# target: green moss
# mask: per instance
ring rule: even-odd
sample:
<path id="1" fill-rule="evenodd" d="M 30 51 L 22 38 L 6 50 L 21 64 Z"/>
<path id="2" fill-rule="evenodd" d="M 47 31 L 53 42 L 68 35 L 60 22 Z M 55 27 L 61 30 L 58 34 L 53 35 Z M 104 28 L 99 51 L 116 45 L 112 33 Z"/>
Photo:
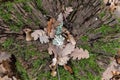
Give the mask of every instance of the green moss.
<path id="1" fill-rule="evenodd" d="M 42 0 L 36 0 L 36 2 L 39 10 L 40 9 L 42 8 Z"/>
<path id="2" fill-rule="evenodd" d="M 100 80 L 100 74 L 102 70 L 99 66 L 96 61 L 97 56 L 93 55 L 90 55 L 90 58 L 81 60 L 76 62 L 74 61 L 72 61 L 73 66 L 74 74 L 77 80 L 78 79 L 79 80 L 79 79 L 84 80 Z"/>
<path id="3" fill-rule="evenodd" d="M 106 53 L 111 54 L 115 54 L 116 53 L 118 48 L 120 48 L 119 42 L 117 41 L 112 41 L 107 43 L 105 42 L 100 42 L 102 41 L 94 43 L 94 50 L 98 50 L 98 49 L 105 52 Z"/>
<path id="4" fill-rule="evenodd" d="M 48 14 L 48 13 L 42 6 L 42 0 L 36 0 L 37 7 L 41 12 L 43 14 Z"/>
<path id="5" fill-rule="evenodd" d="M 27 12 L 32 12 L 32 8 L 26 3 L 24 3 L 23 9 Z"/>
<path id="6" fill-rule="evenodd" d="M 85 36 L 81 36 L 80 39 L 81 40 L 85 42 L 89 40 L 87 35 L 83 35 Z"/>
<path id="7" fill-rule="evenodd" d="M 92 33 L 96 34 L 97 33 L 101 33 L 102 36 L 105 36 L 111 34 L 116 35 L 114 34 L 120 32 L 120 26 L 118 25 L 114 25 L 116 26 L 111 27 L 107 25 L 103 25 L 99 28 L 94 30 L 93 31 Z"/>
<path id="8" fill-rule="evenodd" d="M 17 3 L 21 3 L 30 1 L 32 0 L 16 0 L 13 2 Z"/>
<path id="9" fill-rule="evenodd" d="M 99 12 L 99 17 L 102 18 L 104 17 L 106 13 L 104 11 L 100 13 Z"/>
<path id="10" fill-rule="evenodd" d="M 14 40 L 11 38 L 9 38 L 2 44 L 3 48 L 8 49 L 9 49 L 12 44 L 13 44 Z"/>

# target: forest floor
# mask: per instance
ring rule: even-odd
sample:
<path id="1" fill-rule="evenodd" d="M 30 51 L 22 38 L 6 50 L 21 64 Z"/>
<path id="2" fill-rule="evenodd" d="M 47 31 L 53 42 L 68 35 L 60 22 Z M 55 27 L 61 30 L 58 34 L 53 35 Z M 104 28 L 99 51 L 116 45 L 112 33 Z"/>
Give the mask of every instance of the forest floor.
<path id="1" fill-rule="evenodd" d="M 18 71 L 21 76 L 22 80 L 58 80 L 58 77 L 59 76 L 61 80 L 101 80 L 101 78 L 102 74 L 107 67 L 114 58 L 114 56 L 117 52 L 117 49 L 120 48 L 119 40 L 120 38 L 113 39 L 109 36 L 106 37 L 107 34 L 117 31 L 116 34 L 112 34 L 115 35 L 119 35 L 120 31 L 120 26 L 117 25 L 117 27 L 110 27 L 107 25 L 103 25 L 99 28 L 97 30 L 93 31 L 94 29 L 87 32 L 87 34 L 91 33 L 94 34 L 100 33 L 102 36 L 103 37 L 99 39 L 94 41 L 90 41 L 89 36 L 87 35 L 84 35 L 79 38 L 79 41 L 83 43 L 80 45 L 76 45 L 79 47 L 81 47 L 88 50 L 90 54 L 90 57 L 87 59 L 83 59 L 79 61 L 74 61 L 70 60 L 69 65 L 72 67 L 74 74 L 71 74 L 67 71 L 61 66 L 58 67 L 58 69 L 59 75 L 57 76 L 56 77 L 52 77 L 50 74 L 49 64 L 50 64 L 51 59 L 46 49 L 47 46 L 49 45 L 45 44 L 44 47 L 38 42 L 40 41 L 35 41 L 27 42 L 25 39 L 25 37 L 22 32 L 22 28 L 20 27 L 15 27 L 17 26 L 21 26 L 23 25 L 20 19 L 19 23 L 20 24 L 12 25 L 7 29 L 10 29 L 10 31 L 6 33 L 8 33 L 8 35 L 14 32 L 14 35 L 0 37 L 0 50 L 3 51 L 7 52 L 11 54 L 15 55 L 16 59 L 17 59 L 16 66 Z M 10 16 L 9 13 L 5 13 L 5 15 L 2 10 L 2 7 L 0 7 L 0 16 L 6 21 L 8 21 Z M 26 5 L 25 9 L 29 11 L 30 10 Z M 4 4 L 10 6 L 11 6 L 11 4 L 9 2 L 8 4 Z M 9 9 L 7 10 L 11 10 L 9 6 Z M 19 17 L 20 18 L 20 15 L 18 15 Z M 37 22 L 36 22 L 37 24 L 39 23 Z M 0 35 L 2 35 L 1 33 Z M 102 13 L 101 14 L 102 16 Z M 19 33 L 21 34 L 18 34 Z"/>

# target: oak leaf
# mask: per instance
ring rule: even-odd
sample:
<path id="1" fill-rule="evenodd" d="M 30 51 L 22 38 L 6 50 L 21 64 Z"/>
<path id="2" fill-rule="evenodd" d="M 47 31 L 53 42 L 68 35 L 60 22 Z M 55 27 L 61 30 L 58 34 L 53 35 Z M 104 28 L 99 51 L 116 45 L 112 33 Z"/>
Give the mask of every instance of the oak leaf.
<path id="1" fill-rule="evenodd" d="M 58 16 L 58 17 L 57 21 L 61 23 L 63 23 L 63 14 L 61 12 Z"/>
<path id="2" fill-rule="evenodd" d="M 116 62 L 114 59 L 108 66 L 106 70 L 103 72 L 102 76 L 102 80 L 113 80 L 111 79 L 116 73 L 116 72 L 120 71 L 120 67 Z M 114 74 L 114 72 L 115 72 L 115 73 Z"/>
<path id="3" fill-rule="evenodd" d="M 70 55 L 71 56 L 73 60 L 78 59 L 78 60 L 86 58 L 89 58 L 89 52 L 87 50 L 83 50 L 82 48 L 79 49 L 78 47 L 76 48 L 75 49 Z"/>
<path id="4" fill-rule="evenodd" d="M 69 14 L 73 11 L 72 7 L 66 7 L 66 8 L 63 14 L 65 19 L 67 17 L 68 17 Z"/>
<path id="5" fill-rule="evenodd" d="M 47 29 L 48 37 L 50 35 L 51 31 L 53 28 L 53 24 L 55 23 L 55 19 L 53 18 L 51 18 L 50 21 L 47 22 Z"/>
<path id="6" fill-rule="evenodd" d="M 73 72 L 72 68 L 70 66 L 66 65 L 64 65 L 64 69 L 68 71 L 72 74 Z"/>
<path id="7" fill-rule="evenodd" d="M 34 39 L 35 40 L 39 39 L 41 43 L 45 43 L 49 42 L 49 38 L 46 34 L 45 31 L 41 30 L 36 30 L 32 33 L 31 34 L 31 35 Z"/>
<path id="8" fill-rule="evenodd" d="M 59 55 L 64 56 L 66 56 L 72 53 L 73 50 L 74 52 L 75 45 L 73 45 L 70 43 L 66 44 L 65 46 Z"/>
<path id="9" fill-rule="evenodd" d="M 59 65 L 63 65 L 67 64 L 68 60 L 69 62 L 70 57 L 69 56 L 66 56 L 62 57 L 58 57 L 58 63 Z"/>

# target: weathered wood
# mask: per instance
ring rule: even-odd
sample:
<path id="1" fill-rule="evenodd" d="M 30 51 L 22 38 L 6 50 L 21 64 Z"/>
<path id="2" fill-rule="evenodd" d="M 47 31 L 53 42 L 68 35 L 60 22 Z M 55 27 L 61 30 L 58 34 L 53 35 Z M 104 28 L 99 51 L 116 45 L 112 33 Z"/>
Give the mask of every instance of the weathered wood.
<path id="1" fill-rule="evenodd" d="M 33 1 L 29 1 L 24 4 L 25 3 L 15 3 L 13 7 L 16 10 L 10 13 L 12 13 L 12 18 L 13 24 L 18 22 L 19 21 L 19 17 L 17 21 L 17 16 L 16 14 L 22 15 L 23 22 L 24 24 L 23 26 L 27 25 L 31 27 L 32 29 L 36 29 L 43 28 L 47 26 L 47 19 L 49 19 L 49 17 L 53 17 L 57 19 L 58 15 L 62 10 L 63 6 L 65 7 L 70 6 L 72 6 L 74 10 L 66 20 L 64 24 L 67 29 L 71 32 L 76 39 L 77 40 L 79 41 L 79 38 L 83 35 L 87 35 L 89 36 L 94 33 L 88 33 L 89 30 L 95 30 L 99 28 L 104 24 L 111 26 L 113 26 L 118 23 L 117 22 L 113 15 L 107 10 L 107 9 L 104 5 L 102 8 L 102 2 L 99 0 L 67 0 L 61 1 L 63 0 L 43 0 L 40 2 L 42 3 L 38 5 L 36 0 L 31 0 Z M 27 5 L 31 8 L 31 12 L 26 12 L 23 7 L 25 6 L 23 5 Z M 9 24 L 6 24 L 5 20 L 4 22 L 3 20 L 1 24 L 0 22 L 0 25 L 4 28 L 5 26 L 9 27 Z M 101 19 L 99 15 L 102 12 L 106 13 L 105 14 Z M 29 20 L 33 21 L 31 23 L 27 23 L 28 19 Z M 40 22 L 40 24 L 36 24 L 36 20 L 38 22 Z M 4 31 L 0 30 L 3 35 Z M 94 39 L 94 37 L 91 38 Z M 79 46 L 79 43 L 78 44 Z"/>

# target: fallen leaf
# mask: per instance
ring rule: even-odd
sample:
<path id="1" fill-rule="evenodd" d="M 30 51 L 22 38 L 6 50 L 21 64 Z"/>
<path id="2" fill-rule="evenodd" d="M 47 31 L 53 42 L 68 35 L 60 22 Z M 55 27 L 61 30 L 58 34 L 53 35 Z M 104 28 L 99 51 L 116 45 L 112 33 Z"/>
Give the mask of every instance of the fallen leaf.
<path id="1" fill-rule="evenodd" d="M 4 68 L 3 64 L 0 64 L 0 74 L 4 74 L 7 70 Z"/>
<path id="2" fill-rule="evenodd" d="M 61 12 L 58 16 L 58 17 L 57 21 L 61 23 L 63 23 L 63 14 Z"/>
<path id="3" fill-rule="evenodd" d="M 82 48 L 79 49 L 78 47 L 76 48 L 75 49 L 70 55 L 71 56 L 73 60 L 78 59 L 78 60 L 86 58 L 89 58 L 89 52 L 87 50 L 83 50 Z"/>
<path id="4" fill-rule="evenodd" d="M 4 60 L 10 59 L 11 55 L 4 52 L 0 52 L 0 63 Z"/>
<path id="5" fill-rule="evenodd" d="M 41 30 L 36 30 L 32 33 L 31 34 L 31 35 L 34 39 L 35 40 L 39 39 L 41 43 L 45 43 L 49 42 L 49 38 L 46 34 L 45 31 Z"/>
<path id="6" fill-rule="evenodd" d="M 52 71 L 51 74 L 54 78 L 57 74 L 57 72 L 56 71 Z"/>
<path id="7" fill-rule="evenodd" d="M 71 7 L 66 7 L 66 8 L 63 14 L 65 19 L 66 18 L 67 18 L 69 14 L 73 11 L 73 8 Z"/>
<path id="8" fill-rule="evenodd" d="M 64 69 L 68 71 L 72 74 L 73 72 L 72 68 L 70 66 L 66 65 L 64 65 Z"/>
<path id="9" fill-rule="evenodd" d="M 56 57 L 57 59 L 58 54 L 62 51 L 63 47 L 64 46 L 59 47 L 52 44 L 49 44 L 48 52 L 51 56 L 53 53 L 55 58 Z"/>
<path id="10" fill-rule="evenodd" d="M 115 59 L 117 64 L 120 64 L 120 51 L 119 49 L 116 55 L 115 54 Z"/>
<path id="11" fill-rule="evenodd" d="M 51 31 L 53 28 L 53 24 L 55 23 L 55 19 L 53 18 L 51 18 L 50 21 L 47 22 L 47 29 L 48 37 L 50 35 Z"/>
<path id="12" fill-rule="evenodd" d="M 119 73 L 115 73 L 119 71 L 120 73 L 120 67 L 116 62 L 114 59 L 110 64 L 111 65 L 108 65 L 107 69 L 103 72 L 102 76 L 102 80 L 111 80 L 109 79 L 114 78 L 112 77 L 117 74 Z M 115 79 L 113 79 L 113 80 L 114 80 Z"/>
<path id="13" fill-rule="evenodd" d="M 67 29 L 63 27 L 62 30 L 63 34 L 67 40 L 69 42 L 73 44 L 74 45 L 76 45 L 76 42 L 74 38 Z"/>
<path id="14" fill-rule="evenodd" d="M 63 65 L 67 64 L 68 60 L 69 62 L 70 57 L 68 56 L 64 56 L 62 57 L 58 57 L 58 61 L 57 62 L 58 64 L 63 66 Z"/>
<path id="15" fill-rule="evenodd" d="M 69 42 L 70 42 L 74 45 L 76 45 L 76 42 L 74 38 L 71 34 L 68 34 L 68 38 Z"/>
<path id="16" fill-rule="evenodd" d="M 71 43 L 67 43 L 69 44 L 66 44 L 62 51 L 57 55 L 62 56 L 66 56 L 72 53 L 73 50 L 74 52 L 75 45 L 72 45 Z"/>
<path id="17" fill-rule="evenodd" d="M 117 64 L 120 64 L 120 56 L 119 55 L 115 55 L 115 59 Z"/>

